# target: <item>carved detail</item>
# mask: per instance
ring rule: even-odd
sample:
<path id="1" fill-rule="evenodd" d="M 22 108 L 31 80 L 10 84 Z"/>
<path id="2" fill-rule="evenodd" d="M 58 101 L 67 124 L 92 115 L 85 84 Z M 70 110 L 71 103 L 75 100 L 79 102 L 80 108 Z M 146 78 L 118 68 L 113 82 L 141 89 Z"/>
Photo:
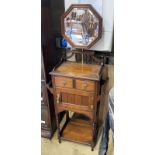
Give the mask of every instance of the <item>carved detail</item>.
<path id="1" fill-rule="evenodd" d="M 60 94 L 57 94 L 57 98 L 56 101 L 58 105 L 60 102 Z"/>

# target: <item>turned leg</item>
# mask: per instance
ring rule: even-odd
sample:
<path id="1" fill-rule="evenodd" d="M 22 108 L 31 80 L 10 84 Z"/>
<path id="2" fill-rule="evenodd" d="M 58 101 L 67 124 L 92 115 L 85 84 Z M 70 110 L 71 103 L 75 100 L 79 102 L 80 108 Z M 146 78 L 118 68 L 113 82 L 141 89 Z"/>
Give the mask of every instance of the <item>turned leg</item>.
<path id="1" fill-rule="evenodd" d="M 66 111 L 66 119 L 68 123 L 69 120 L 69 111 Z"/>
<path id="2" fill-rule="evenodd" d="M 95 144 L 96 134 L 96 123 L 94 122 L 92 122 L 93 131 L 92 132 L 92 140 L 91 147 L 91 151 L 94 151 Z"/>
<path id="3" fill-rule="evenodd" d="M 61 143 L 60 130 L 59 118 L 59 114 L 56 115 L 57 128 L 58 139 L 59 143 Z"/>
<path id="4" fill-rule="evenodd" d="M 61 142 L 61 138 L 59 136 L 59 145 Z"/>
<path id="5" fill-rule="evenodd" d="M 91 147 L 91 151 L 94 151 L 94 142 L 92 142 Z"/>

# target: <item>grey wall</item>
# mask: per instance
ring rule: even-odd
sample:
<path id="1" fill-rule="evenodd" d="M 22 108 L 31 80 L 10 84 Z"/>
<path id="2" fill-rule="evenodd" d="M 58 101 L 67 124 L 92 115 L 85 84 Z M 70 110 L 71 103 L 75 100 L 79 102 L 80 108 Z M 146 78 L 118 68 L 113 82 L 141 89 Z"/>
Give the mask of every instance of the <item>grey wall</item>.
<path id="1" fill-rule="evenodd" d="M 64 0 L 51 0 L 51 6 L 52 18 L 51 16 L 52 20 L 51 18 L 52 24 L 52 28 L 53 26 L 52 30 L 54 34 L 61 34 L 61 19 L 60 21 L 61 17 L 61 16 L 64 12 Z"/>

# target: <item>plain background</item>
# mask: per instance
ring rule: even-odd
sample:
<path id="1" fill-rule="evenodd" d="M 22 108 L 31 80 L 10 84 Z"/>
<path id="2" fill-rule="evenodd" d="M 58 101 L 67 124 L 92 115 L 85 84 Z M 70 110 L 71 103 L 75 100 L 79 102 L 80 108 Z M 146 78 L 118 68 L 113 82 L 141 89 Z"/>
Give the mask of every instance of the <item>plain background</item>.
<path id="1" fill-rule="evenodd" d="M 41 154 L 41 136 L 40 124 L 41 118 L 40 95 L 41 49 L 41 1 L 35 0 L 27 0 L 25 1 L 17 0 L 0 1 L 0 86 L 0 155 L 7 155 L 13 154 L 18 155 L 37 155 Z M 154 91 L 155 85 L 155 76 L 154 72 L 155 60 L 155 43 L 154 39 L 155 33 L 155 27 L 154 16 L 155 12 L 154 5 L 154 1 L 130 0 L 126 1 L 122 0 L 116 0 L 114 8 L 114 27 L 115 33 L 114 37 L 115 65 L 115 155 L 146 155 L 155 154 L 154 144 L 155 134 L 155 126 L 154 122 L 155 116 L 155 95 Z"/>

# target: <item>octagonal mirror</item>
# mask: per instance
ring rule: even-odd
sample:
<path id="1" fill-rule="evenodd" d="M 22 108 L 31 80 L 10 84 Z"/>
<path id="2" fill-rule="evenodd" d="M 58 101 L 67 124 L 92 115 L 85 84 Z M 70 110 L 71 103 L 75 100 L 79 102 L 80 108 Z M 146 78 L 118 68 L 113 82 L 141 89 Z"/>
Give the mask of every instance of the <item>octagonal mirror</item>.
<path id="1" fill-rule="evenodd" d="M 68 9 L 62 16 L 61 19 L 61 29 L 63 37 L 67 40 L 72 47 L 77 48 L 83 49 L 87 49 L 91 47 L 101 38 L 102 30 L 102 18 L 92 6 L 88 4 L 72 4 Z"/>

